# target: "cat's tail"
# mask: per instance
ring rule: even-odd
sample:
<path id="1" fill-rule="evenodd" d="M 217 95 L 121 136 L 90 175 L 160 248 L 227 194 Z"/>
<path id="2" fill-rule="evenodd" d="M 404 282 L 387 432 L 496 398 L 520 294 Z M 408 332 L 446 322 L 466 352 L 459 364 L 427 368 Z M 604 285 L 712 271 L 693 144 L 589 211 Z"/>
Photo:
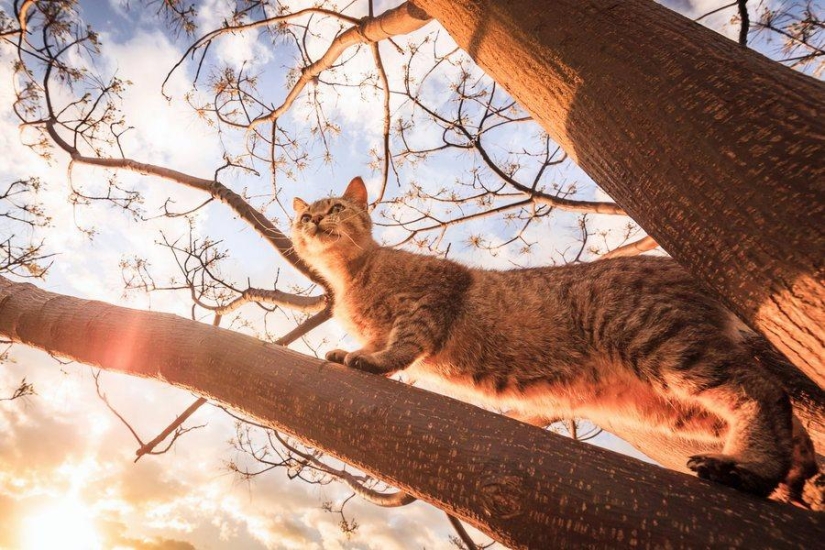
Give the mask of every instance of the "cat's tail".
<path id="1" fill-rule="evenodd" d="M 773 496 L 779 499 L 805 505 L 815 510 L 825 511 L 825 472 L 825 456 L 816 453 L 815 446 L 821 451 L 825 450 L 825 391 L 792 364 L 763 337 L 754 333 L 749 332 L 744 334 L 745 342 L 757 363 L 774 377 L 780 383 L 791 398 L 794 414 L 793 439 L 793 462 L 787 478 Z"/>

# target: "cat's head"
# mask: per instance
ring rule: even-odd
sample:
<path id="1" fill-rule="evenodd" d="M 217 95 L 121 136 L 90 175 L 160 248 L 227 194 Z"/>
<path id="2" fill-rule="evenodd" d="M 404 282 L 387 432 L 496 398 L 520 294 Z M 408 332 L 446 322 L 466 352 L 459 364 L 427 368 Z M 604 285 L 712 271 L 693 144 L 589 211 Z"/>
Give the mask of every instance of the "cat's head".
<path id="1" fill-rule="evenodd" d="M 332 253 L 347 258 L 355 256 L 374 243 L 371 234 L 372 225 L 368 211 L 367 192 L 364 182 L 360 177 L 356 177 L 350 183 L 342 196 L 322 199 L 309 204 L 296 196 L 293 202 L 295 213 L 292 225 L 292 240 L 298 255 L 307 259 L 320 255 Z"/>

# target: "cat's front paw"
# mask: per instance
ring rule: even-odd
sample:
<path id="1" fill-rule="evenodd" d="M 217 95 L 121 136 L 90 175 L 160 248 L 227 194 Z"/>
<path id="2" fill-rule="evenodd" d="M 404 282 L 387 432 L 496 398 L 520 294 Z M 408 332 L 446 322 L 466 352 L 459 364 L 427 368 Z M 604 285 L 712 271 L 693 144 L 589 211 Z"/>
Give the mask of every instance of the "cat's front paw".
<path id="1" fill-rule="evenodd" d="M 378 362 L 373 354 L 364 352 L 358 350 L 347 354 L 344 360 L 344 364 L 351 368 L 374 374 L 386 374 L 389 372 L 387 368 L 382 365 Z"/>
<path id="2" fill-rule="evenodd" d="M 691 456 L 687 463 L 687 467 L 696 472 L 698 477 L 730 486 L 741 491 L 764 497 L 768 496 L 777 485 L 777 481 L 768 479 L 755 473 L 739 462 L 733 457 L 722 454 L 704 454 Z"/>
<path id="3" fill-rule="evenodd" d="M 340 364 L 344 364 L 348 352 L 344 350 L 339 349 L 335 349 L 324 354 L 327 361 L 336 363 Z"/>

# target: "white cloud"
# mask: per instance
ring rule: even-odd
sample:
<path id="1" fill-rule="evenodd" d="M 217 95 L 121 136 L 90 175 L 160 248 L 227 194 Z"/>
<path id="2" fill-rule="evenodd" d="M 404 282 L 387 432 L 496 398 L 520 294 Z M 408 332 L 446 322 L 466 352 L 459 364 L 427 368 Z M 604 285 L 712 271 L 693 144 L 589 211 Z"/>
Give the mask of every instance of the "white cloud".
<path id="1" fill-rule="evenodd" d="M 251 30 L 233 33 L 216 39 L 212 47 L 214 52 L 221 64 L 228 66 L 236 70 L 245 67 L 254 71 L 259 66 L 264 65 L 272 59 L 272 51 L 270 47 L 257 37 L 261 30 Z M 208 0 L 199 4 L 197 22 L 202 34 L 222 27 L 224 20 L 230 18 L 237 4 L 224 0 Z"/>

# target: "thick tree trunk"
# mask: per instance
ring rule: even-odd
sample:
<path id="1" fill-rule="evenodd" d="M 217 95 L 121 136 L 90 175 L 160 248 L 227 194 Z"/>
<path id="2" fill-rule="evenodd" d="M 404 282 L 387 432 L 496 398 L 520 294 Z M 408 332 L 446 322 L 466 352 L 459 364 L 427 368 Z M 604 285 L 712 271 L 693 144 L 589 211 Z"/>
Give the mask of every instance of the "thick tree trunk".
<path id="1" fill-rule="evenodd" d="M 712 288 L 752 327 L 759 331 L 820 386 L 825 388 L 825 270 L 825 85 L 759 55 L 649 0 L 558 0 L 553 2 L 468 0 L 415 0 L 416 4 L 435 17 L 484 70 L 524 106 L 572 158 L 666 250 Z"/>
<path id="2" fill-rule="evenodd" d="M 327 363 L 243 335 L 165 314 L 145 312 L 50 293 L 0 278 L 0 334 L 9 339 L 102 368 L 162 380 L 227 404 L 267 425 L 280 429 L 472 524 L 506 545 L 521 548 L 606 548 L 618 545 L 679 548 L 717 546 L 814 548 L 825 536 L 825 525 L 818 514 L 748 496 L 729 489 L 576 442 L 457 401 L 379 377 Z"/>

